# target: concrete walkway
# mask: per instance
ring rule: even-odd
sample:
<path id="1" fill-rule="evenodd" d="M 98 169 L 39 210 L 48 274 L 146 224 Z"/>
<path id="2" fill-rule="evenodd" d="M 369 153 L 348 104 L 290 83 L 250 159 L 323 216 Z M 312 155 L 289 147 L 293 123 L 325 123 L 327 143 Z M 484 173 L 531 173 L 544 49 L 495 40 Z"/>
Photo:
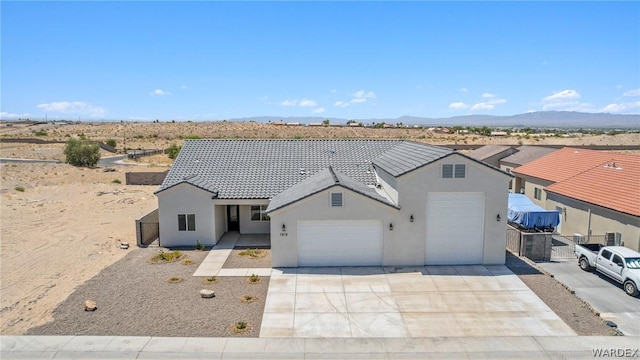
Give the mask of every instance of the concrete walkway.
<path id="1" fill-rule="evenodd" d="M 628 358 L 640 346 L 640 337 L 580 337 L 576 336 L 552 337 L 520 337 L 446 338 L 357 339 L 314 339 L 218 338 L 192 338 L 97 336 L 1 336 L 0 341 L 0 356 L 3 360 L 16 359 L 244 359 L 424 359 L 432 358 L 471 359 L 593 359 L 596 349 L 628 351 Z"/>
<path id="2" fill-rule="evenodd" d="M 193 275 L 199 277 L 224 276 L 238 276 L 243 277 L 255 274 L 259 276 L 271 276 L 272 272 L 272 268 L 234 268 L 224 269 L 222 268 L 227 259 L 236 245 L 241 246 L 257 245 L 261 246 L 265 246 L 264 241 L 264 235 L 241 235 L 236 232 L 226 232 L 219 242 L 212 248 L 207 256 L 196 270 Z M 266 239 L 266 245 L 268 245 L 268 236 Z"/>

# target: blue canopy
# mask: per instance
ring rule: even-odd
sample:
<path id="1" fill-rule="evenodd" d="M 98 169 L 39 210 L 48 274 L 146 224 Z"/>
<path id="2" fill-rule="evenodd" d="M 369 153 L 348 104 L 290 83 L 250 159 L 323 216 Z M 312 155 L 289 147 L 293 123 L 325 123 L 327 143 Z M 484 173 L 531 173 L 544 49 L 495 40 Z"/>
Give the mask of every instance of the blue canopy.
<path id="1" fill-rule="evenodd" d="M 527 197 L 523 194 L 510 193 L 508 199 L 508 221 L 514 223 L 518 224 L 526 228 L 554 228 L 560 223 L 560 213 L 556 210 L 546 210 L 536 205 Z"/>

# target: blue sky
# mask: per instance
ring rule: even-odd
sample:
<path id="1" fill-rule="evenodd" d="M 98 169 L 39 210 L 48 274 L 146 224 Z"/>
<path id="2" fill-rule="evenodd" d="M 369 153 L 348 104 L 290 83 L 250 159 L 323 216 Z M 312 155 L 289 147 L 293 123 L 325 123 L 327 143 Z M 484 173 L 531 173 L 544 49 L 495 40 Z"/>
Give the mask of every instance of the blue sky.
<path id="1" fill-rule="evenodd" d="M 511 115 L 530 111 L 559 110 L 640 114 L 640 2 L 206 2 L 1 2 L 1 117 L 98 120 L 210 120 L 257 116 L 313 116 L 351 118 L 394 118 L 403 116 L 444 117 L 472 114 Z"/>

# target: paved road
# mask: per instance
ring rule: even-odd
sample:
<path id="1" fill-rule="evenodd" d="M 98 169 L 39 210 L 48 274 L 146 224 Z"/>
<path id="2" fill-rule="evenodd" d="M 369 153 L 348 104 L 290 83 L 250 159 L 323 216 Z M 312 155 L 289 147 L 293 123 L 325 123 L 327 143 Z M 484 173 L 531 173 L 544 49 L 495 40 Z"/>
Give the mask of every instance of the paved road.
<path id="1" fill-rule="evenodd" d="M 574 259 L 568 259 L 564 261 L 557 261 L 545 263 L 538 263 L 538 265 L 553 274 L 557 280 L 574 290 L 576 295 L 590 304 L 596 311 L 600 312 L 602 318 L 615 322 L 620 330 L 626 335 L 640 336 L 640 298 L 628 296 L 623 290 L 621 285 L 600 274 L 587 272 L 581 270 Z"/>
<path id="2" fill-rule="evenodd" d="M 126 155 L 117 155 L 119 156 L 102 157 L 99 161 L 97 165 L 100 166 L 130 165 L 137 165 L 135 164 L 122 162 L 126 157 Z M 0 158 L 0 163 L 62 163 L 58 160 L 48 160 L 32 159 L 10 158 Z"/>

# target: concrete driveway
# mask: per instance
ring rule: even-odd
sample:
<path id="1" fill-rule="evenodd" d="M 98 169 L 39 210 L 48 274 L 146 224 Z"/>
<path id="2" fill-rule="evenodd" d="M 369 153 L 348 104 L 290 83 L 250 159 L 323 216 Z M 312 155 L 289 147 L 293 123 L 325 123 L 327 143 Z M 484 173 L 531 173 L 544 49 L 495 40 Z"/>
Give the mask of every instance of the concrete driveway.
<path id="1" fill-rule="evenodd" d="M 506 266 L 429 266 L 408 268 L 378 267 L 306 268 L 273 270 L 271 278 L 259 337 L 332 338 L 375 338 L 429 337 L 520 336 L 567 336 L 576 334 L 524 284 Z"/>
<path id="2" fill-rule="evenodd" d="M 615 322 L 620 330 L 626 335 L 633 336 L 640 336 L 640 299 L 628 296 L 623 290 L 621 285 L 600 274 L 582 271 L 579 267 L 575 259 L 542 263 L 536 264 L 552 274 L 559 281 L 574 291 L 576 295 L 591 305 L 596 311 L 600 312 L 602 318 Z"/>

